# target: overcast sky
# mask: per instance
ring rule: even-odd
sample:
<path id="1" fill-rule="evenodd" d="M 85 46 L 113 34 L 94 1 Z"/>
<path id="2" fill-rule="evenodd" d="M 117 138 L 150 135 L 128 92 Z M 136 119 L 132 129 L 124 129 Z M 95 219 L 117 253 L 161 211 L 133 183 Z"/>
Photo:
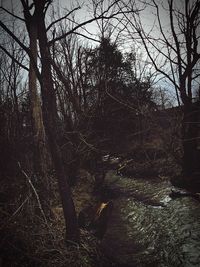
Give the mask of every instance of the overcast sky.
<path id="1" fill-rule="evenodd" d="M 59 15 L 65 14 L 74 7 L 81 6 L 81 9 L 74 12 L 76 20 L 80 22 L 82 22 L 92 17 L 92 10 L 91 1 L 93 0 L 83 0 L 79 1 L 71 0 L 53 0 L 53 5 L 55 9 L 56 13 L 59 10 L 61 14 Z M 23 10 L 21 5 L 20 0 L 0 0 L 1 5 L 11 11 L 12 11 L 13 8 L 14 13 L 23 17 Z M 154 16 L 155 10 L 154 10 L 150 8 L 146 9 L 141 13 L 142 15 L 143 26 L 150 29 L 153 23 L 155 18 Z M 94 23 L 88 24 L 86 28 L 90 33 L 95 34 L 98 30 L 97 24 L 95 21 Z M 3 11 L 1 11 L 0 14 L 0 18 L 4 21 L 8 21 L 11 17 Z M 167 15 L 163 13 L 162 16 L 163 26 L 164 24 L 167 28 L 168 21 L 168 17 Z M 139 5 L 140 1 L 136 0 L 136 4 Z M 181 0 L 177 0 L 174 2 L 181 2 Z M 109 0 L 105 0 L 105 4 L 106 2 L 107 4 Z M 161 13 L 164 12 L 162 8 Z M 52 18 L 48 18 L 49 21 Z M 106 4 L 105 5 L 106 8 Z"/>
<path id="2" fill-rule="evenodd" d="M 90 4 L 92 0 L 79 1 L 81 6 L 81 10 L 75 11 L 75 20 L 78 22 L 82 22 L 92 17 L 92 8 Z M 72 8 L 79 6 L 78 1 L 72 0 L 53 0 L 53 4 L 55 12 L 60 11 L 61 16 L 68 13 Z M 148 7 L 148 8 L 141 12 L 142 24 L 145 30 L 151 30 L 152 26 L 156 21 L 156 12 L 155 8 Z M 13 7 L 13 9 L 16 14 L 23 17 L 23 12 L 20 0 L 0 0 L 2 6 L 3 6 L 11 11 Z M 169 28 L 169 14 L 162 8 L 162 4 L 166 6 L 167 0 L 156 0 L 160 2 L 160 13 L 162 21 L 163 28 L 167 36 Z M 85 27 L 88 32 L 81 30 L 81 33 L 97 39 L 99 37 L 95 35 L 99 32 L 96 22 L 89 24 Z M 126 49 L 134 44 L 134 39 L 127 39 L 124 35 L 124 44 L 123 48 Z M 10 16 L 3 11 L 0 11 L 0 19 L 6 22 L 10 21 Z M 183 0 L 174 0 L 176 6 L 183 6 Z M 157 28 L 155 23 L 155 28 L 153 32 L 155 37 L 158 37 L 159 32 Z M 47 17 L 47 24 L 51 22 L 52 16 Z M 142 2 L 136 0 L 136 4 L 138 5 Z M 138 51 L 141 52 L 140 46 L 138 46 Z M 109 0 L 105 0 L 105 3 L 108 3 Z M 124 29 L 123 33 L 127 32 Z M 194 0 L 190 0 L 191 3 Z M 113 19 L 113 25 L 115 23 Z M 59 17 L 59 14 L 56 15 Z M 92 41 L 86 41 L 91 42 Z M 123 37 L 122 40 L 123 42 Z"/>

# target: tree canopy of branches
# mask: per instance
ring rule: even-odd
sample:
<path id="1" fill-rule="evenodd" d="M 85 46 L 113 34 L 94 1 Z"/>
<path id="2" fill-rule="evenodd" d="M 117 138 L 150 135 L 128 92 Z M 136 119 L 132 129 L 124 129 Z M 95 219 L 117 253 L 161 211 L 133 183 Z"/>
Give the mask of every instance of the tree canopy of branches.
<path id="1" fill-rule="evenodd" d="M 129 23 L 129 35 L 135 36 L 136 32 L 140 40 L 143 47 L 147 54 L 149 59 L 157 72 L 158 72 L 174 86 L 177 96 L 177 102 L 180 104 L 179 96 L 183 104 L 182 140 L 184 153 L 183 160 L 183 174 L 188 175 L 194 173 L 198 170 L 198 161 L 199 155 L 198 146 L 199 132 L 198 128 L 199 116 L 199 100 L 195 103 L 193 103 L 193 93 L 195 92 L 195 88 L 199 86 L 199 64 L 200 56 L 199 45 L 200 5 L 200 0 L 190 1 L 186 0 L 178 3 L 172 0 L 168 0 L 165 4 L 155 0 L 154 1 L 147 3 L 148 8 L 155 13 L 155 26 L 148 31 L 148 27 L 144 28 L 143 15 L 134 13 L 132 17 L 125 15 L 126 19 Z M 166 25 L 166 21 L 163 20 L 163 12 L 165 12 L 169 18 L 167 28 Z M 128 10 L 131 5 L 127 5 Z"/>

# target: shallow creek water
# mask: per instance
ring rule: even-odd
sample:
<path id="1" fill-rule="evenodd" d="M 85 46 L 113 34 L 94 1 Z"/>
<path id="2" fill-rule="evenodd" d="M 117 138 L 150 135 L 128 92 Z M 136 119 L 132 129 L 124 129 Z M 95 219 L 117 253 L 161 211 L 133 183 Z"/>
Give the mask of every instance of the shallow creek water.
<path id="1" fill-rule="evenodd" d="M 167 180 L 158 180 L 132 179 L 118 176 L 115 171 L 109 171 L 106 176 L 106 183 L 110 193 L 113 198 L 114 208 L 111 216 L 106 234 L 102 242 L 102 246 L 104 253 L 116 263 L 116 266 L 157 267 L 195 267 L 200 266 L 200 202 L 191 197 L 182 197 L 175 199 L 170 199 L 169 194 L 174 187 Z"/>

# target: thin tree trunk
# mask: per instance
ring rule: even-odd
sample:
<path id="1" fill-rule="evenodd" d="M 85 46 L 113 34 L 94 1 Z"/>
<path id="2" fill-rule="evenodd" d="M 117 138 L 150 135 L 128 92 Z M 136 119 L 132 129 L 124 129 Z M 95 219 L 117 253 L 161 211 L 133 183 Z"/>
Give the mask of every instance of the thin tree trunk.
<path id="1" fill-rule="evenodd" d="M 59 138 L 60 140 L 60 135 L 57 110 L 56 103 L 56 97 L 55 92 L 53 87 L 53 83 L 51 71 L 51 66 L 50 53 L 48 48 L 46 30 L 44 19 L 44 13 L 40 10 L 36 10 L 37 14 L 38 36 L 41 58 L 42 72 L 42 83 L 41 88 L 43 104 L 43 115 L 46 133 L 47 135 L 52 158 L 55 167 L 56 175 L 58 180 L 59 190 L 61 198 L 63 209 L 66 227 L 66 238 L 70 240 L 75 242 L 79 242 L 79 232 L 76 214 L 75 209 L 67 179 L 67 175 L 64 169 L 61 152 L 58 143 Z"/>
<path id="2" fill-rule="evenodd" d="M 35 182 L 36 187 L 38 191 L 43 209 L 46 215 L 49 217 L 51 213 L 50 210 L 50 186 L 48 176 L 48 169 L 50 164 L 50 160 L 47 146 L 46 137 L 45 131 L 43 123 L 42 112 L 40 100 L 37 89 L 37 79 L 34 67 L 34 63 L 37 64 L 37 26 L 34 21 L 34 16 L 32 16 L 29 26 L 30 49 L 32 53 L 33 59 L 30 59 L 29 76 L 29 87 L 30 99 L 31 107 L 32 121 L 34 144 L 34 171 L 37 177 L 37 182 Z"/>
<path id="3" fill-rule="evenodd" d="M 199 171 L 200 171 L 199 163 L 198 138 L 198 131 L 199 123 L 200 123 L 198 119 L 200 114 L 199 103 L 193 103 L 195 104 L 189 103 L 191 104 L 184 105 L 183 118 L 182 127 L 183 135 L 182 133 L 183 139 L 183 174 L 186 176 L 190 176 L 194 174 Z"/>

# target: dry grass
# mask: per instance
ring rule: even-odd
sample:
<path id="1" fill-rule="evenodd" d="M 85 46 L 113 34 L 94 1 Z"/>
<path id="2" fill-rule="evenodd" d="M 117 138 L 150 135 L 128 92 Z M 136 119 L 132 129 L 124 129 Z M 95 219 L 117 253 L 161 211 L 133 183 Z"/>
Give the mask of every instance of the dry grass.
<path id="1" fill-rule="evenodd" d="M 34 195 L 28 186 L 27 190 L 22 190 L 22 192 L 27 192 L 22 197 L 19 192 L 8 201 L 1 205 L 0 214 L 2 223 L 0 229 L 1 240 L 0 245 L 1 252 L 0 259 L 2 266 L 51 266 L 62 267 L 60 266 L 85 267 L 93 267 L 100 266 L 100 262 L 102 262 L 102 256 L 98 248 L 98 241 L 92 234 L 87 231 L 81 230 L 81 242 L 72 246 L 66 246 L 64 238 L 65 229 L 62 209 L 60 205 L 56 205 L 52 209 L 54 217 L 46 223 L 41 213 L 36 216 L 35 210 L 38 204 Z M 82 171 L 80 179 L 77 186 L 73 190 L 73 197 L 75 201 L 75 205 L 78 212 L 86 205 L 93 200 L 91 192 L 92 190 L 93 179 L 86 172 Z M 7 186 L 5 189 L 10 190 Z M 59 201 L 58 200 L 53 202 L 55 203 Z"/>

